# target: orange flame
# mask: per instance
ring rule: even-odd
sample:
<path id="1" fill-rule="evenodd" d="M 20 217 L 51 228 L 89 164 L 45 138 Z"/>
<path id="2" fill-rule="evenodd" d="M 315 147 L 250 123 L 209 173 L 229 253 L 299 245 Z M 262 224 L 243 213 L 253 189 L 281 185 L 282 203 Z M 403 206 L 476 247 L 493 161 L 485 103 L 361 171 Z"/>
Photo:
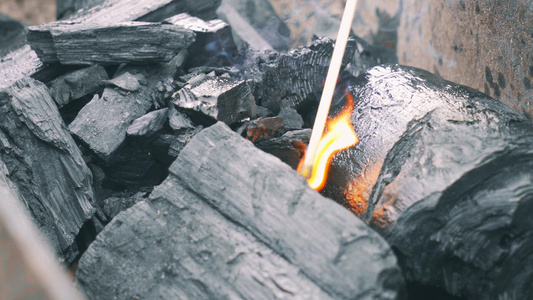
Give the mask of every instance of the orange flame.
<path id="1" fill-rule="evenodd" d="M 320 141 L 317 153 L 313 165 L 311 176 L 308 180 L 309 187 L 319 191 L 325 186 L 330 165 L 334 155 L 340 151 L 348 148 L 358 143 L 358 137 L 354 130 L 350 120 L 353 109 L 354 109 L 353 98 L 350 94 L 347 94 L 347 104 L 338 115 L 328 120 L 326 126 L 326 132 Z M 297 171 L 300 172 L 304 162 L 305 156 L 300 161 Z"/>

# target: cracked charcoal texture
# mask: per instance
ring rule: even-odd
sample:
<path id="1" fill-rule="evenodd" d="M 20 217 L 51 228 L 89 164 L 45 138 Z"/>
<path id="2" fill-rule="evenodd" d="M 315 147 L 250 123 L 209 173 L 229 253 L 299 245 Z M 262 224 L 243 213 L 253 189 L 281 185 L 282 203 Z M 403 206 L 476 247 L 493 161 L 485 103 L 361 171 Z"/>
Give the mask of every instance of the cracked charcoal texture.
<path id="1" fill-rule="evenodd" d="M 66 20 L 49 23 L 46 26 L 50 29 L 56 26 L 60 26 L 65 23 L 90 24 L 105 24 L 135 21 L 158 22 L 180 13 L 187 12 L 192 15 L 207 19 L 215 18 L 215 11 L 220 4 L 220 0 L 153 0 L 149 1 L 127 0 L 109 0 L 101 4 L 73 15 Z M 28 76 L 36 77 L 38 79 L 50 79 L 50 75 L 46 74 L 47 68 L 32 49 L 27 44 L 7 54 L 7 55 L 0 60 L 0 89 L 8 87 L 18 80 Z M 44 39 L 51 43 L 52 39 L 50 32 L 43 30 L 41 33 Z M 46 75 L 40 75 L 43 71 Z"/>
<path id="2" fill-rule="evenodd" d="M 82 256 L 77 273 L 79 282 L 91 298 L 113 297 L 120 298 L 138 297 L 143 298 L 180 298 L 187 299 L 231 297 L 260 299 L 305 298 L 396 299 L 403 283 L 394 255 L 385 242 L 362 222 L 341 207 L 330 202 L 308 187 L 302 178 L 276 158 L 262 152 L 220 122 L 197 134 L 181 153 L 170 169 L 170 176 L 150 195 L 150 200 L 141 202 L 116 217 Z M 121 266 L 120 272 L 115 272 L 116 266 Z"/>
<path id="3" fill-rule="evenodd" d="M 122 22 L 109 25 L 91 24 L 58 24 L 49 29 L 49 25 L 31 26 L 27 36 L 28 42 L 44 63 L 60 62 L 61 64 L 68 65 L 140 63 L 147 63 L 168 62 L 182 49 L 186 48 L 194 42 L 195 36 L 193 32 L 174 25 L 166 24 L 142 22 Z"/>
<path id="4" fill-rule="evenodd" d="M 92 204 L 93 194 L 91 186 L 92 176 L 60 116 L 58 111 L 45 85 L 29 77 L 19 81 L 12 87 L 0 92 L 0 107 L 2 117 L 0 121 L 0 158 L 7 167 L 8 173 L 7 177 L 17 186 L 28 209 L 42 231 L 63 260 L 71 262 L 78 253 L 75 239 L 82 225 L 96 212 Z"/>
<path id="5" fill-rule="evenodd" d="M 532 228 L 529 216 L 533 209 L 532 171 L 533 161 L 533 123 L 503 104 L 475 90 L 446 81 L 423 70 L 395 65 L 375 67 L 349 84 L 356 101 L 352 121 L 360 140 L 358 145 L 337 155 L 333 161 L 330 178 L 324 192 L 349 207 L 385 237 L 399 256 L 399 261 L 407 280 L 445 289 L 452 294 L 473 299 L 527 299 L 532 297 L 530 283 L 533 276 Z"/>

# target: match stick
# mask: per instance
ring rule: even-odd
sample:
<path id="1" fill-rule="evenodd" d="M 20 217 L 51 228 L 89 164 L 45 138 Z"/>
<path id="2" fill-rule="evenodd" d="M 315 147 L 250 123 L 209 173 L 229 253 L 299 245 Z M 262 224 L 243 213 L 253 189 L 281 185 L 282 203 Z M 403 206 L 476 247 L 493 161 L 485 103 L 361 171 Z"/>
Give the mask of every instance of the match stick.
<path id="1" fill-rule="evenodd" d="M 328 72 L 325 83 L 315 120 L 311 136 L 309 145 L 306 152 L 304 163 L 301 170 L 301 175 L 307 179 L 311 177 L 313 165 L 317 152 L 320 140 L 323 135 L 330 108 L 341 66 L 349 35 L 355 14 L 357 4 L 357 0 L 347 0 L 341 23 Z"/>

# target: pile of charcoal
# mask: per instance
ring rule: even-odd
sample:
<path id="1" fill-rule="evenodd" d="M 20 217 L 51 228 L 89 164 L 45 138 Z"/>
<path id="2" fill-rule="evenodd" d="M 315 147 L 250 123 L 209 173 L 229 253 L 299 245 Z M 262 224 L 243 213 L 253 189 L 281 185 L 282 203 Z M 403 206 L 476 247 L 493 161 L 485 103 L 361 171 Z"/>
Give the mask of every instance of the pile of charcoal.
<path id="1" fill-rule="evenodd" d="M 306 46 L 287 51 L 286 26 L 269 29 L 261 19 L 249 14 L 250 3 L 266 5 L 269 1 L 157 0 L 152 1 L 112 0 L 92 2 L 93 8 L 64 10 L 64 20 L 26 28 L 9 19 L 1 22 L 12 24 L 7 45 L 0 49 L 0 163 L 0 174 L 5 177 L 65 265 L 75 266 L 78 288 L 90 299 L 208 299 L 229 298 L 260 299 L 392 299 L 463 296 L 472 299 L 533 299 L 533 224 L 529 216 L 533 213 L 533 122 L 484 94 L 421 70 L 398 65 L 391 50 L 375 47 L 353 35 L 348 42 L 331 116 L 343 108 L 347 92 L 355 97 L 352 122 L 360 140 L 358 145 L 337 155 L 333 160 L 329 180 L 321 195 L 310 188 L 294 170 L 305 151 L 334 45 L 332 39 L 317 37 Z M 262 18 L 272 18 L 272 9 L 267 5 Z"/>

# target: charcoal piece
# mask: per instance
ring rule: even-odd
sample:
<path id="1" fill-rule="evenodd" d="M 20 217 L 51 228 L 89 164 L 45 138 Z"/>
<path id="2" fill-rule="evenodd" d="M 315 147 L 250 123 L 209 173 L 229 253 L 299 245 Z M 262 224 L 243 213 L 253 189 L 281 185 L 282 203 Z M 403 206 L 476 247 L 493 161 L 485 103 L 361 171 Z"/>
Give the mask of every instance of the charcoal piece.
<path id="1" fill-rule="evenodd" d="M 93 204 L 93 193 L 91 187 L 92 177 L 74 141 L 70 135 L 45 85 L 30 78 L 26 78 L 17 82 L 11 87 L 0 92 L 0 108 L 2 117 L 0 121 L 0 158 L 7 167 L 8 177 L 17 187 L 25 204 L 43 233 L 49 240 L 61 259 L 71 263 L 78 254 L 76 239 L 82 225 L 91 218 L 95 211 Z"/>
<path id="2" fill-rule="evenodd" d="M 286 24 L 281 20 L 268 0 L 224 0 L 217 11 L 218 16 L 230 25 L 235 34 L 237 46 L 242 46 L 244 41 L 250 45 L 250 46 L 260 50 L 269 50 L 285 51 L 289 50 L 290 30 Z"/>
<path id="3" fill-rule="evenodd" d="M 134 195 L 130 197 L 111 197 L 104 200 L 103 210 L 108 220 L 112 220 L 115 217 L 121 212 L 126 210 L 131 207 L 137 203 L 142 201 L 146 199 L 147 193 L 139 192 Z"/>
<path id="4" fill-rule="evenodd" d="M 30 26 L 27 36 L 28 42 L 44 63 L 60 62 L 65 65 L 103 64 L 138 63 L 148 63 L 169 62 L 182 49 L 186 48 L 195 41 L 195 33 L 177 26 L 168 24 L 141 22 L 123 22 L 110 25 L 90 24 L 57 24 L 50 29 L 49 25 Z"/>
<path id="5" fill-rule="evenodd" d="M 143 77 L 142 74 L 138 74 L 134 75 L 128 72 L 123 72 L 125 73 L 121 74 L 106 82 L 108 85 L 112 85 L 118 87 L 124 91 L 137 92 L 141 87 L 141 82 L 146 85 L 146 78 Z"/>
<path id="6" fill-rule="evenodd" d="M 339 153 L 334 159 L 325 193 L 340 199 L 387 239 L 399 255 L 399 261 L 407 280 L 434 287 L 442 287 L 451 294 L 472 299 L 527 299 L 533 297 L 529 282 L 533 275 L 532 229 L 530 216 L 533 212 L 532 170 L 533 162 L 533 124 L 520 114 L 482 93 L 444 80 L 425 71 L 401 66 L 380 66 L 371 70 L 351 83 L 350 91 L 357 100 L 352 118 L 354 128 L 360 137 L 359 145 Z"/>
<path id="7" fill-rule="evenodd" d="M 79 99 L 85 96 L 96 92 L 102 88 L 105 80 L 109 78 L 105 69 L 98 65 L 97 65 L 68 73 L 56 79 L 49 84 L 51 96 L 55 101 L 59 108 L 61 108 L 72 101 Z"/>
<path id="8" fill-rule="evenodd" d="M 279 117 L 268 117 L 266 118 L 261 118 L 248 122 L 248 123 L 244 132 L 244 137 L 252 142 L 256 143 L 276 137 L 278 137 L 282 132 L 284 127 L 284 123 L 283 118 Z"/>
<path id="9" fill-rule="evenodd" d="M 149 113 L 133 121 L 133 123 L 129 126 L 127 130 L 127 134 L 131 136 L 149 136 L 154 134 L 161 130 L 168 118 L 168 107 L 163 109 L 157 110 Z"/>
<path id="10" fill-rule="evenodd" d="M 0 57 L 21 46 L 24 44 L 26 33 L 26 28 L 23 24 L 4 15 L 0 13 L 0 41 L 2 41 L 0 48 Z"/>
<path id="11" fill-rule="evenodd" d="M 36 54 L 29 45 L 25 45 L 10 52 L 3 57 L 0 58 L 0 90 L 9 87 L 19 80 L 20 80 L 27 76 L 31 76 L 44 69 L 44 65 Z"/>
<path id="12" fill-rule="evenodd" d="M 169 176 L 151 195 L 149 201 L 139 203 L 116 217 L 104 230 L 81 258 L 77 274 L 78 281 L 92 299 L 112 294 L 120 298 L 180 298 L 209 299 L 224 298 L 269 299 L 293 298 L 344 299 L 396 299 L 402 286 L 402 279 L 392 251 L 379 236 L 351 213 L 308 188 L 306 182 L 291 169 L 272 156 L 261 152 L 221 122 L 196 135 L 171 166 Z M 117 265 L 121 265 L 121 272 L 114 272 Z"/>
<path id="13" fill-rule="evenodd" d="M 277 157 L 294 169 L 296 169 L 307 148 L 311 134 L 312 129 L 304 129 L 302 130 L 289 131 L 280 137 L 266 140 L 256 144 L 257 147 L 262 150 Z"/>
<path id="14" fill-rule="evenodd" d="M 284 130 L 287 131 L 302 129 L 304 122 L 302 117 L 297 111 L 297 110 L 289 106 L 283 105 L 282 104 L 278 117 L 282 117 L 284 125 Z"/>
<path id="15" fill-rule="evenodd" d="M 170 80 L 176 70 L 172 62 L 165 65 L 127 66 L 118 71 L 115 78 L 125 78 L 136 77 L 134 81 L 139 83 L 140 87 L 137 91 L 126 90 L 114 85 L 105 88 L 102 97 L 94 99 L 81 109 L 77 117 L 69 126 L 70 131 L 102 159 L 109 161 L 125 140 L 128 129 L 134 120 L 148 113 L 151 107 L 163 102 L 166 91 L 159 88 L 160 82 Z"/>
<path id="16" fill-rule="evenodd" d="M 192 122 L 186 114 L 179 111 L 172 105 L 169 111 L 169 123 L 170 127 L 174 130 L 187 129 L 191 129 L 195 128 L 195 127 Z"/>
<path id="17" fill-rule="evenodd" d="M 219 77 L 210 77 L 198 85 L 191 88 L 186 87 L 177 92 L 173 97 L 175 106 L 185 109 L 197 111 L 216 120 L 221 121 L 229 125 L 237 122 L 241 120 L 255 115 L 255 101 L 248 84 L 244 81 L 237 80 Z"/>
<path id="18" fill-rule="evenodd" d="M 193 17 L 186 13 L 182 13 L 164 21 L 196 32 L 196 40 L 189 48 L 190 53 L 195 53 L 188 59 L 186 69 L 199 66 L 220 66 L 233 65 L 236 61 L 238 50 L 233 40 L 231 29 L 228 24 L 221 20 L 204 21 L 201 19 Z"/>
<path id="19" fill-rule="evenodd" d="M 169 147 L 168 154 L 172 157 L 177 157 L 179 154 L 195 135 L 203 129 L 203 126 L 198 126 L 198 127 L 191 129 L 187 129 L 183 132 L 178 134 L 174 137 L 173 141 Z"/>
<path id="20" fill-rule="evenodd" d="M 5 176 L 7 172 L 6 166 L 0 160 L 0 284 L 0 288 L 3 299 L 83 299 L 73 286 L 70 279 L 58 263 L 50 247 L 43 238 L 31 217 L 23 207 L 23 201 L 15 185 Z"/>

